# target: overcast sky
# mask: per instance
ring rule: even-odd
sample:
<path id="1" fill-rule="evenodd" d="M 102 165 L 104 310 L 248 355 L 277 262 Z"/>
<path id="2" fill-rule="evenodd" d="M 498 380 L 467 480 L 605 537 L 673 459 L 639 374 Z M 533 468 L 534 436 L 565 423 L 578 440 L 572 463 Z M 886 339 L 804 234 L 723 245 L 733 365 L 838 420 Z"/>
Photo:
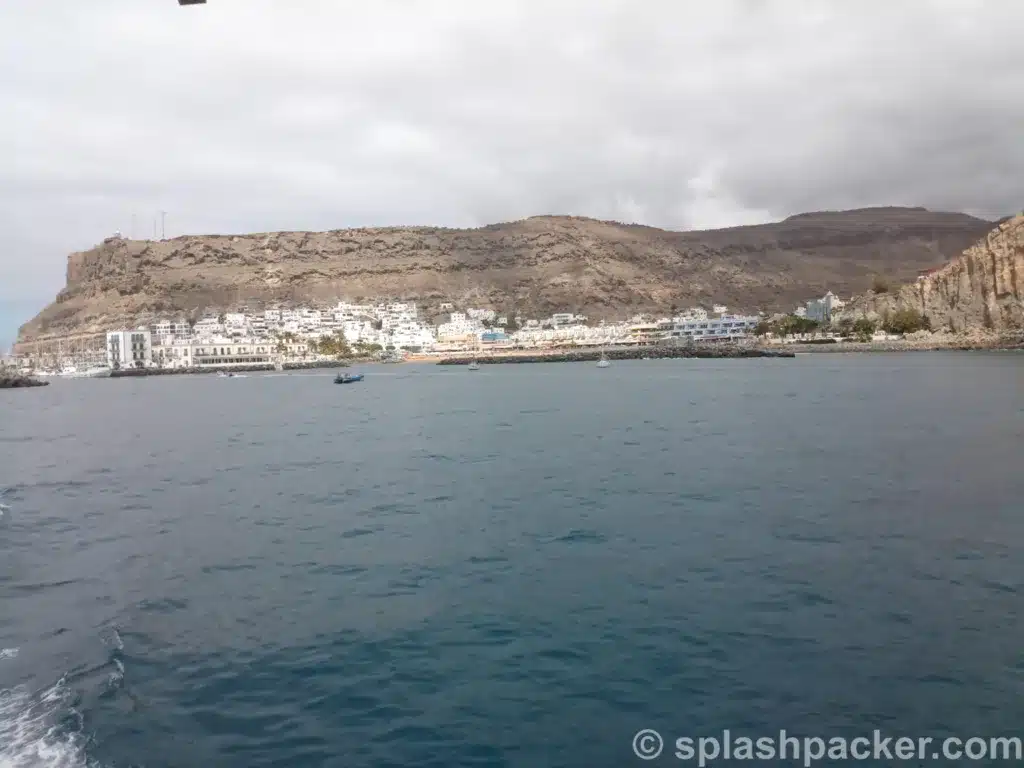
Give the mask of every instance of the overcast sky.
<path id="1" fill-rule="evenodd" d="M 62 287 L 66 255 L 119 231 L 152 237 L 155 212 L 167 210 L 167 235 L 399 224 L 472 226 L 548 212 L 636 221 L 669 228 L 704 228 L 772 220 L 801 211 L 890 204 L 968 211 L 992 218 L 1024 207 L 1024 3 L 1014 0 L 735 0 L 209 0 L 206 6 L 178 7 L 176 0 L 1 0 L 0 5 L 0 152 L 0 342 Z"/>

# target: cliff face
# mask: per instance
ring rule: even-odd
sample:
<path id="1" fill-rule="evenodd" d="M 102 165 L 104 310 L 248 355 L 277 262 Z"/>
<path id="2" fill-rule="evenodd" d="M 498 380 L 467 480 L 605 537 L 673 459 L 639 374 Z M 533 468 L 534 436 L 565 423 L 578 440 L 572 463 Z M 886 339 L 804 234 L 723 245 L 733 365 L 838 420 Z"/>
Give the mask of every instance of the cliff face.
<path id="1" fill-rule="evenodd" d="M 850 308 L 853 313 L 870 316 L 882 316 L 900 309 L 913 308 L 928 317 L 934 330 L 969 331 L 981 329 L 1000 332 L 1024 330 L 1024 214 L 1006 220 L 958 257 L 920 280 L 903 286 L 894 294 L 865 295 L 852 302 Z"/>
<path id="2" fill-rule="evenodd" d="M 583 312 L 594 318 L 622 316 L 637 311 L 663 311 L 699 303 L 722 302 L 738 309 L 785 309 L 830 289 L 841 294 L 865 290 L 877 273 L 903 281 L 959 252 L 989 229 L 992 224 L 963 214 L 930 212 L 920 208 L 886 208 L 798 215 L 775 224 L 683 233 L 574 217 L 540 217 L 468 230 L 428 228 L 355 229 L 324 232 L 290 232 L 237 236 L 188 236 L 165 241 L 133 241 L 111 238 L 93 249 L 69 256 L 66 286 L 53 303 L 21 329 L 19 342 L 143 323 L 160 316 L 190 315 L 206 310 L 380 298 L 416 300 L 428 310 L 445 301 L 536 315 L 561 310 Z"/>

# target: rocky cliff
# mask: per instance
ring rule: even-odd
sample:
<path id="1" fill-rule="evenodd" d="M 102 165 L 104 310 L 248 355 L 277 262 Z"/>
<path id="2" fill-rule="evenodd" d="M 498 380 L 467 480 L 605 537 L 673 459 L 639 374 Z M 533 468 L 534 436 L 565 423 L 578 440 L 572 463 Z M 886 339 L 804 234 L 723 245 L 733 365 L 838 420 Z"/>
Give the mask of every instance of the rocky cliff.
<path id="1" fill-rule="evenodd" d="M 95 248 L 69 256 L 66 285 L 53 303 L 21 329 L 19 340 L 25 342 L 146 322 L 163 315 L 194 315 L 205 310 L 379 298 L 417 300 L 428 312 L 444 301 L 536 315 L 560 310 L 584 312 L 593 318 L 610 318 L 644 310 L 657 311 L 715 301 L 740 309 L 791 309 L 796 303 L 832 290 L 842 295 L 867 289 L 877 274 L 901 281 L 960 252 L 993 224 L 959 213 L 938 213 L 919 208 L 878 208 L 796 215 L 779 223 L 697 232 L 680 232 L 573 217 L 545 216 L 475 229 L 400 228 L 181 237 L 165 241 L 133 241 L 112 237 Z"/>
<path id="2" fill-rule="evenodd" d="M 901 309 L 914 309 L 927 317 L 933 330 L 958 332 L 984 330 L 1000 333 L 1024 330 L 1024 214 L 1003 221 L 978 242 L 941 267 L 892 293 L 868 294 L 858 297 L 850 304 L 849 314 L 880 317 Z"/>

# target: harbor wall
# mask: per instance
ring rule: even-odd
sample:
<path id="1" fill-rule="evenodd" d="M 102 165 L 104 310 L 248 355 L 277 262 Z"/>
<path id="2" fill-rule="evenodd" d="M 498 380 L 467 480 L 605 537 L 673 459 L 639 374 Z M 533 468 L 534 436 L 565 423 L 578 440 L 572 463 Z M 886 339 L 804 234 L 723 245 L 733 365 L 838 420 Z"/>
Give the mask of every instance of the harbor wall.
<path id="1" fill-rule="evenodd" d="M 673 358 L 677 359 L 694 358 L 721 359 L 748 358 L 793 358 L 795 353 L 785 350 L 770 350 L 754 347 L 716 344 L 712 346 L 699 346 L 695 345 L 639 347 L 608 350 L 604 354 L 608 360 L 623 360 Z M 479 364 L 549 363 L 554 362 L 597 362 L 601 357 L 601 351 L 586 351 L 556 352 L 552 353 L 498 354 L 486 356 L 463 356 L 446 358 L 438 361 L 438 365 L 466 365 L 475 360 Z"/>

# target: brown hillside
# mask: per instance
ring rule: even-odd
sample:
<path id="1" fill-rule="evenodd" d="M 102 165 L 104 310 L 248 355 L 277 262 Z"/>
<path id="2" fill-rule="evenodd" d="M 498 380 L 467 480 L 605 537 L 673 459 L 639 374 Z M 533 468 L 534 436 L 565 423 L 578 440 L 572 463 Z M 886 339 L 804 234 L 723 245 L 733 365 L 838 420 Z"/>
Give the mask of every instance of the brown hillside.
<path id="1" fill-rule="evenodd" d="M 20 341 L 143 323 L 161 315 L 177 315 L 278 303 L 311 303 L 363 298 L 412 299 L 429 308 L 443 301 L 514 310 L 533 316 L 559 310 L 581 311 L 593 318 L 621 317 L 637 311 L 669 311 L 672 307 L 721 302 L 737 309 L 792 309 L 795 303 L 830 290 L 842 295 L 867 290 L 878 273 L 896 281 L 912 279 L 919 270 L 945 262 L 984 235 L 993 224 L 964 214 L 931 212 L 921 208 L 879 208 L 803 214 L 773 224 L 684 233 L 574 217 L 545 216 L 475 229 L 397 228 L 181 237 L 166 241 L 132 241 L 112 238 L 92 249 L 69 256 L 66 285 L 55 301 L 21 329 Z"/>
<path id="2" fill-rule="evenodd" d="M 846 313 L 878 318 L 901 310 L 912 309 L 926 316 L 934 330 L 957 332 L 983 330 L 999 333 L 1024 331 L 1024 214 L 1005 220 L 960 255 L 939 268 L 891 293 L 865 294 L 852 301 Z"/>

